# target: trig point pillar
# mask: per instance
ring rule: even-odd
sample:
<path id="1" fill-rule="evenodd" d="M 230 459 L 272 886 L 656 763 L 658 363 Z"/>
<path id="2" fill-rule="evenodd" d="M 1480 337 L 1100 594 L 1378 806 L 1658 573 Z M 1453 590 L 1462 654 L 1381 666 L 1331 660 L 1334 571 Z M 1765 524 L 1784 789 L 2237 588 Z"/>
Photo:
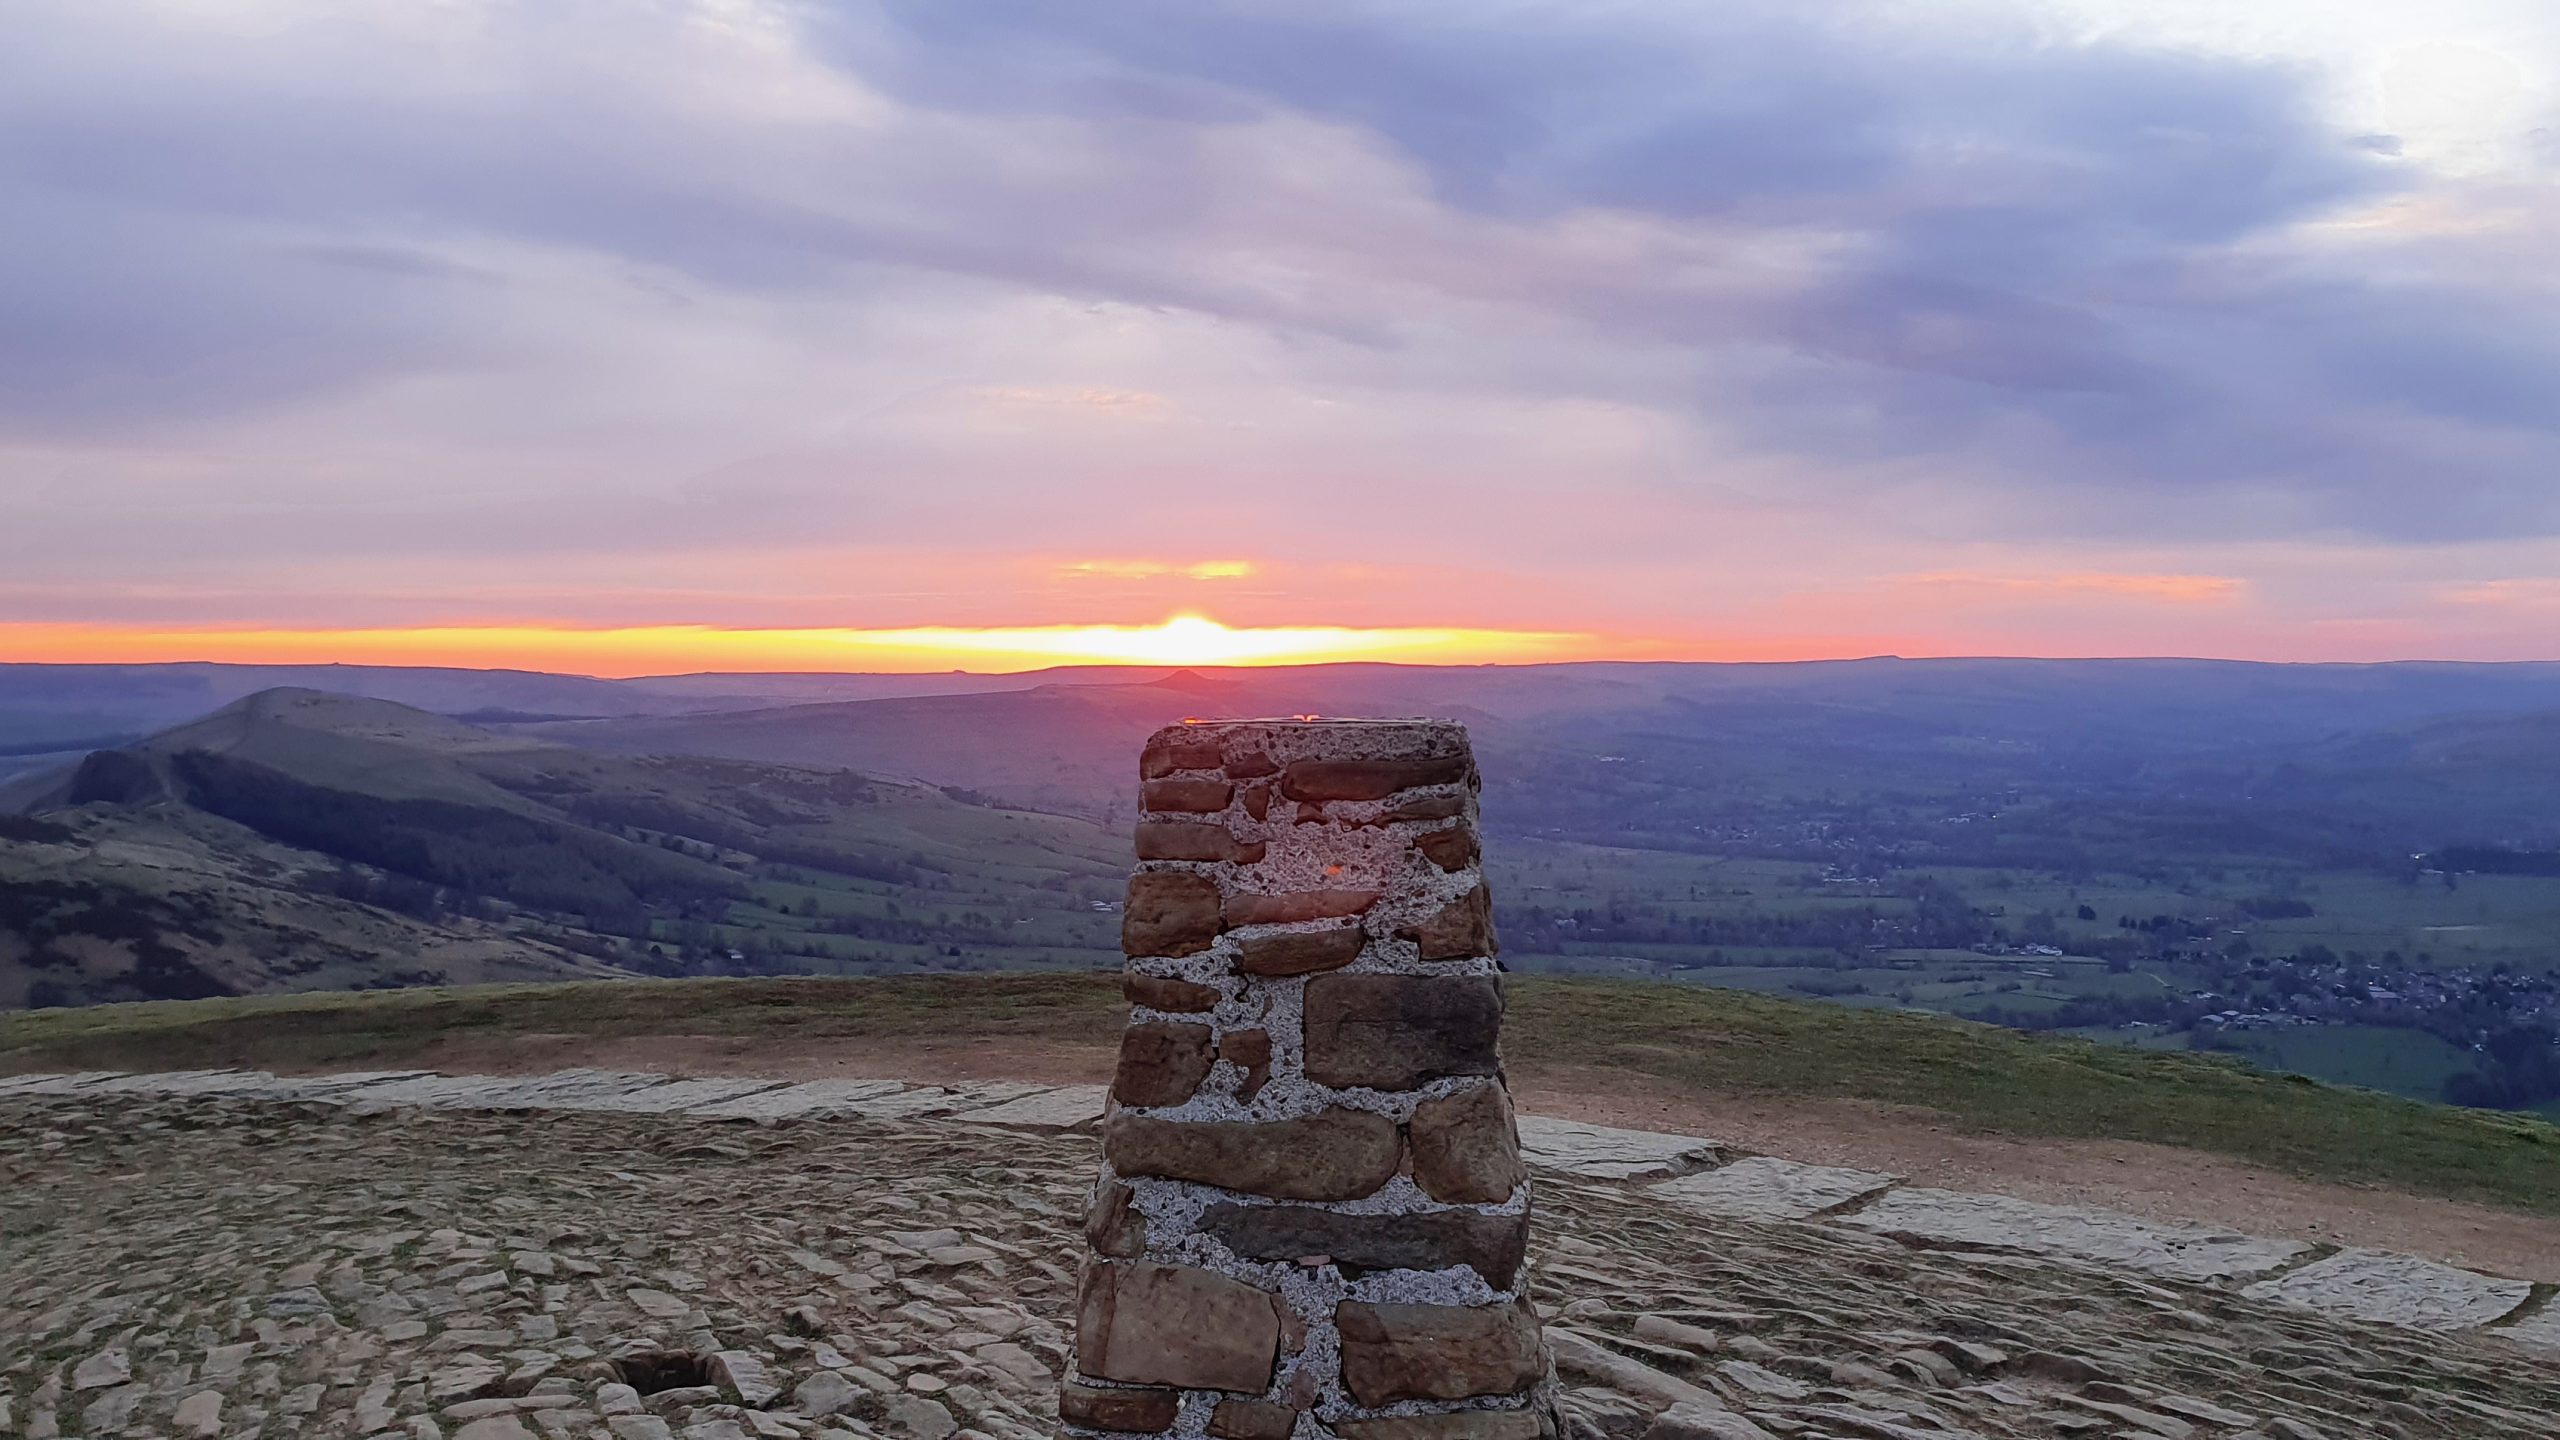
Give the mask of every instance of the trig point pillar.
<path id="1" fill-rule="evenodd" d="M 1104 1166 L 1088 1212 L 1074 1367 L 1060 1398 L 1068 1433 L 1205 1435 L 1222 1440 L 1533 1440 L 1552 1431 L 1552 1383 L 1524 1267 L 1530 1196 L 1497 1049 L 1504 1002 L 1477 831 L 1477 775 L 1464 727 L 1448 722 L 1305 719 L 1181 724 L 1156 733 L 1141 754 L 1142 812 L 1123 928 L 1130 1016 L 1103 1134 Z"/>

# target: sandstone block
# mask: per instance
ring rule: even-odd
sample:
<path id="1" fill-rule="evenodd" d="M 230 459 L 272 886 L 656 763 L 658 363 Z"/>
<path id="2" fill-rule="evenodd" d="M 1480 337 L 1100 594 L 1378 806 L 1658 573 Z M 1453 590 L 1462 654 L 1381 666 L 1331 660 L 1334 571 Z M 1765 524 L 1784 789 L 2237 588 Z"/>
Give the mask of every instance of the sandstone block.
<path id="1" fill-rule="evenodd" d="M 1497 1074 L 1502 998 L 1493 977 L 1444 978 L 1396 975 L 1328 974 L 1308 982 L 1304 999 L 1306 1076 L 1323 1085 L 1405 1090 L 1442 1077 Z"/>
<path id="2" fill-rule="evenodd" d="M 1379 801 L 1408 788 L 1455 783 L 1466 778 L 1471 767 L 1466 756 L 1454 755 L 1417 760 L 1323 760 L 1294 762 L 1284 769 L 1281 781 L 1283 795 L 1300 801 Z"/>
<path id="3" fill-rule="evenodd" d="M 1417 1105 L 1409 1129 L 1415 1182 L 1433 1199 L 1450 1204 L 1492 1204 L 1504 1201 L 1528 1176 L 1520 1155 L 1511 1103 L 1502 1084 L 1487 1081 Z"/>
<path id="4" fill-rule="evenodd" d="M 1214 1031 L 1206 1024 L 1150 1022 L 1131 1025 L 1125 1029 L 1112 1091 L 1113 1097 L 1124 1105 L 1152 1107 L 1180 1105 L 1194 1094 L 1214 1063 Z"/>
<path id="5" fill-rule="evenodd" d="M 1245 974 L 1266 977 L 1297 976 L 1338 969 L 1357 958 L 1366 942 L 1366 936 L 1357 922 L 1319 930 L 1283 932 L 1246 938 L 1240 942 L 1236 965 Z"/>
<path id="6" fill-rule="evenodd" d="M 1206 1433 L 1217 1440 L 1287 1440 L 1295 1426 L 1299 1412 L 1290 1406 L 1263 1401 L 1234 1398 L 1221 1399 L 1206 1426 Z"/>
<path id="7" fill-rule="evenodd" d="M 1151 811 L 1199 813 L 1216 813 L 1225 810 L 1233 797 L 1235 786 L 1223 780 L 1191 777 L 1171 777 L 1146 781 L 1142 787 L 1142 808 Z"/>
<path id="8" fill-rule="evenodd" d="M 1122 1433 L 1159 1434 L 1172 1426 L 1179 1410 L 1179 1394 L 1172 1390 L 1107 1387 L 1081 1383 L 1071 1379 L 1061 1382 L 1059 1401 L 1060 1418 L 1069 1424 Z"/>
<path id="9" fill-rule="evenodd" d="M 1265 850 L 1261 842 L 1240 842 L 1222 825 L 1205 822 L 1149 819 L 1141 821 L 1136 828 L 1135 845 L 1139 860 L 1254 863 L 1261 859 Z"/>
<path id="10" fill-rule="evenodd" d="M 1336 1307 L 1344 1386 L 1360 1405 L 1373 1407 L 1409 1400 L 1452 1400 L 1519 1393 L 1535 1384 L 1545 1373 L 1536 1317 L 1523 1302 L 1480 1307 L 1344 1302 Z"/>
<path id="11" fill-rule="evenodd" d="M 1089 1199 L 1083 1222 L 1083 1231 L 1090 1247 L 1098 1253 L 1118 1258 L 1133 1258 L 1144 1253 L 1147 1236 L 1147 1219 L 1133 1207 L 1134 1193 L 1130 1187 L 1115 1181 L 1104 1181 L 1098 1185 Z"/>
<path id="12" fill-rule="evenodd" d="M 1527 1410 L 1472 1410 L 1339 1421 L 1333 1428 L 1343 1440 L 1537 1440 L 1547 1432 L 1537 1415 Z"/>
<path id="13" fill-rule="evenodd" d="M 1125 1382 L 1258 1394 L 1268 1387 L 1279 1351 L 1281 1320 L 1277 1296 L 1251 1285 L 1198 1268 L 1141 1261 L 1099 1261 L 1087 1266 L 1079 1305 L 1076 1368 L 1084 1376 Z"/>
<path id="14" fill-rule="evenodd" d="M 1471 1268 L 1491 1286 L 1507 1289 L 1517 1277 L 1526 1252 L 1528 1213 L 1490 1215 L 1471 1210 L 1429 1211 L 1403 1215 L 1348 1215 L 1308 1206 L 1286 1205 L 1249 1206 L 1223 1202 L 1206 1207 L 1197 1226 L 1243 1259 L 1286 1262 L 1323 1254 L 1347 1270 Z"/>
<path id="15" fill-rule="evenodd" d="M 1364 1111 L 1333 1109 L 1298 1119 L 1260 1122 L 1180 1122 L 1122 1112 L 1112 1115 L 1103 1126 L 1105 1155 L 1118 1174 L 1184 1180 L 1277 1199 L 1316 1201 L 1348 1200 L 1371 1194 L 1397 1172 L 1403 1147 L 1394 1122 Z"/>
<path id="16" fill-rule="evenodd" d="M 1178 770 L 1218 768 L 1221 763 L 1220 745 L 1213 741 L 1184 734 L 1179 730 L 1169 730 L 1151 737 L 1142 749 L 1140 769 L 1142 779 L 1156 779 Z"/>
<path id="17" fill-rule="evenodd" d="M 1442 794 L 1414 797 L 1398 803 L 1383 813 L 1381 819 L 1390 822 L 1426 822 L 1448 819 L 1464 814 L 1467 802 L 1463 796 Z"/>
<path id="18" fill-rule="evenodd" d="M 1260 1028 L 1229 1032 L 1219 1038 L 1218 1057 L 1242 1069 L 1246 1074 L 1236 1094 L 1239 1099 L 1250 1100 L 1268 1080 L 1271 1061 L 1271 1042 L 1269 1032 Z"/>
<path id="19" fill-rule="evenodd" d="M 1267 818 L 1272 796 L 1270 787 L 1262 785 L 1254 785 L 1244 789 L 1242 796 L 1242 806 L 1249 817 L 1257 822 Z"/>
<path id="20" fill-rule="evenodd" d="M 1130 878 L 1123 920 L 1123 952 L 1133 956 L 1183 957 L 1206 950 L 1219 934 L 1221 902 L 1217 884 L 1205 876 L 1178 872 L 1139 872 Z"/>
<path id="21" fill-rule="evenodd" d="M 1130 1003 L 1161 1011 L 1180 1013 L 1201 1013 L 1213 1009 L 1220 999 L 1220 992 L 1216 987 L 1173 978 L 1128 975 L 1123 978 L 1124 996 Z"/>
<path id="22" fill-rule="evenodd" d="M 1416 836 L 1413 847 L 1444 872 L 1454 873 L 1478 862 L 1482 853 L 1477 836 L 1470 827 L 1462 826 L 1429 832 Z"/>
<path id="23" fill-rule="evenodd" d="M 1228 749 L 1223 755 L 1222 765 L 1228 775 L 1236 779 L 1253 779 L 1268 776 L 1278 771 L 1279 765 L 1264 751 L 1252 748 L 1237 747 Z"/>
<path id="24" fill-rule="evenodd" d="M 1231 927 L 1262 924 L 1284 924 L 1359 916 L 1374 906 L 1381 897 L 1379 891 L 1354 889 L 1324 889 L 1280 894 L 1239 894 L 1228 897 L 1222 910 L 1225 923 Z"/>
<path id="25" fill-rule="evenodd" d="M 1498 952 L 1488 890 L 1480 884 L 1420 925 L 1398 930 L 1398 938 L 1416 941 L 1423 960 L 1441 960 L 1492 956 Z"/>

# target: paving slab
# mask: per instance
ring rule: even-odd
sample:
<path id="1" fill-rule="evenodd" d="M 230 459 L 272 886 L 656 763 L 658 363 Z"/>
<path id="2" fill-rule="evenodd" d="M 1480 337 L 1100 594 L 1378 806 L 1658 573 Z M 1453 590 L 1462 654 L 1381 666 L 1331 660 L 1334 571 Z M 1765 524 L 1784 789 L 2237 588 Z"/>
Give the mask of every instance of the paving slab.
<path id="1" fill-rule="evenodd" d="M 911 1086 L 897 1093 L 848 1101 L 846 1113 L 869 1119 L 912 1119 L 944 1116 L 1037 1095 L 1050 1087 L 1014 1082 L 988 1081 Z"/>
<path id="2" fill-rule="evenodd" d="M 250 1093 L 253 1098 L 292 1101 L 308 1100 L 323 1101 L 343 1100 L 371 1087 L 429 1076 L 436 1072 L 415 1069 L 355 1072 L 340 1072 L 326 1075 L 277 1077 Z"/>
<path id="3" fill-rule="evenodd" d="M 2517 1310 L 2532 1295 L 2529 1283 L 2482 1275 L 2411 1256 L 2351 1248 L 2297 1270 L 2251 1286 L 2243 1292 L 2248 1298 L 2279 1301 L 2368 1321 L 2438 1331 L 2485 1326 Z"/>
<path id="4" fill-rule="evenodd" d="M 754 1120 L 815 1117 L 850 1112 L 846 1107 L 855 1101 L 890 1095 L 908 1088 L 900 1082 L 872 1080 L 819 1080 L 790 1085 L 783 1088 L 744 1095 L 696 1107 L 685 1113 L 705 1118 Z"/>
<path id="5" fill-rule="evenodd" d="M 2560 1353 L 2560 1298 L 2544 1306 L 2540 1312 L 2514 1324 L 2487 1332 L 2525 1345 Z"/>
<path id="6" fill-rule="evenodd" d="M 1102 1086 L 1068 1086 L 1011 1098 L 983 1108 L 964 1111 L 954 1117 L 967 1122 L 1043 1130 L 1072 1130 L 1093 1124 L 1101 1118 L 1107 1105 L 1107 1088 Z"/>
<path id="7" fill-rule="evenodd" d="M 475 1108 L 472 1102 L 512 1090 L 519 1078 L 468 1075 L 454 1076 L 428 1073 L 361 1087 L 342 1092 L 348 1104 L 368 1106 L 413 1106 L 435 1108 Z"/>
<path id="8" fill-rule="evenodd" d="M 2298 1242 L 2255 1238 L 2226 1231 L 2151 1222 L 2110 1211 L 2052 1206 L 2005 1197 L 1926 1189 L 1893 1190 L 1841 1223 L 1923 1246 L 2019 1253 L 2115 1266 L 2197 1283 L 2258 1277 L 2310 1252 L 2313 1247 Z"/>
<path id="9" fill-rule="evenodd" d="M 1618 1180 L 1652 1179 L 1677 1175 L 1714 1161 L 1718 1155 L 1717 1142 L 1699 1137 L 1617 1128 L 1522 1114 L 1517 1121 L 1524 1157 L 1530 1164 L 1590 1178 Z"/>
<path id="10" fill-rule="evenodd" d="M 129 1075 L 88 1086 L 88 1093 L 136 1093 L 176 1097 L 258 1093 L 274 1080 L 268 1073 L 224 1070 L 165 1072 Z"/>
<path id="11" fill-rule="evenodd" d="M 13 1093 L 53 1083 L 66 1078 L 63 1074 L 56 1072 L 37 1073 L 0 1077 L 0 1098 L 4 1098 Z"/>
<path id="12" fill-rule="evenodd" d="M 1804 1219 L 1880 1192 L 1899 1182 L 1900 1177 L 1876 1172 L 1797 1163 L 1773 1157 L 1749 1157 L 1709 1171 L 1673 1178 L 1649 1187 L 1648 1194 L 1682 1208 L 1704 1214 L 1759 1219 Z"/>
<path id="13" fill-rule="evenodd" d="M 575 1108 L 599 1113 L 671 1114 L 783 1088 L 790 1083 L 779 1079 L 717 1078 L 677 1079 L 646 1088 L 587 1096 Z"/>
<path id="14" fill-rule="evenodd" d="M 643 1091 L 663 1084 L 671 1077 L 655 1073 L 616 1072 L 579 1068 L 530 1077 L 504 1077 L 512 1083 L 484 1092 L 467 1095 L 451 1103 L 458 1108 L 499 1109 L 583 1109 L 589 1101 Z"/>
<path id="15" fill-rule="evenodd" d="M 33 1077 L 36 1082 L 22 1087 L 15 1093 L 29 1095 L 66 1095 L 79 1092 L 106 1081 L 122 1078 L 129 1072 L 90 1071 L 48 1075 Z"/>

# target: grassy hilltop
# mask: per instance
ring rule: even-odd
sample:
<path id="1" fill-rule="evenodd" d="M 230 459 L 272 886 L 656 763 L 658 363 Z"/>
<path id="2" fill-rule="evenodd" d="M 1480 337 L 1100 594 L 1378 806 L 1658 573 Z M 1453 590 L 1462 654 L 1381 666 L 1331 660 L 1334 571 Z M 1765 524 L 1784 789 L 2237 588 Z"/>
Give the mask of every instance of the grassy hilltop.
<path id="1" fill-rule="evenodd" d="M 2143 1051 L 1934 1018 L 1653 984 L 1516 978 L 1505 1051 L 1522 1076 L 1560 1072 L 1714 1095 L 1831 1097 L 1915 1108 L 1964 1130 L 2010 1136 L 2136 1140 L 2244 1159 L 2310 1178 L 2379 1185 L 2560 1216 L 2560 1128 L 2529 1117 L 2461 1110 L 2266 1073 L 2217 1057 Z M 1100 974 L 588 982 L 162 1002 L 0 1016 L 0 1070 L 249 1066 L 354 1068 L 398 1064 L 448 1040 L 513 1036 L 620 1039 L 678 1035 L 843 1043 L 979 1039 L 1107 1053 L 1122 1024 L 1116 981 Z"/>

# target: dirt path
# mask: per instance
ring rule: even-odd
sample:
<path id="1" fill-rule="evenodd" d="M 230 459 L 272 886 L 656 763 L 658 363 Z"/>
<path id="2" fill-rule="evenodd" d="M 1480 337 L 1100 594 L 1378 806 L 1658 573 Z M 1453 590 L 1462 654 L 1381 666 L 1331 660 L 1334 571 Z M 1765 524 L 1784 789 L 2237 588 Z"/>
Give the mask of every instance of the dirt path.
<path id="1" fill-rule="evenodd" d="M 2221 1227 L 2256 1235 L 2397 1251 L 2524 1279 L 2560 1283 L 2560 1221 L 2393 1191 L 2306 1180 L 2226 1158 L 2171 1147 L 2125 1142 L 2020 1138 L 1964 1133 L 1935 1113 L 1855 1101 L 1702 1094 L 1621 1072 L 1553 1068 L 1515 1072 L 1511 1078 L 1522 1110 L 1561 1118 L 1716 1138 L 1750 1152 L 1896 1174 L 1915 1185 L 2002 1194 L 2048 1203 L 2108 1208 L 2157 1220 Z M 1010 1079 L 1059 1084 L 1108 1082 L 1114 1052 L 1086 1045 L 1034 1048 L 1000 1037 L 791 1045 L 723 1037 L 656 1036 L 629 1040 L 519 1034 L 438 1042 L 402 1062 L 453 1073 L 537 1073 L 576 1065 L 678 1074 L 923 1080 Z"/>

